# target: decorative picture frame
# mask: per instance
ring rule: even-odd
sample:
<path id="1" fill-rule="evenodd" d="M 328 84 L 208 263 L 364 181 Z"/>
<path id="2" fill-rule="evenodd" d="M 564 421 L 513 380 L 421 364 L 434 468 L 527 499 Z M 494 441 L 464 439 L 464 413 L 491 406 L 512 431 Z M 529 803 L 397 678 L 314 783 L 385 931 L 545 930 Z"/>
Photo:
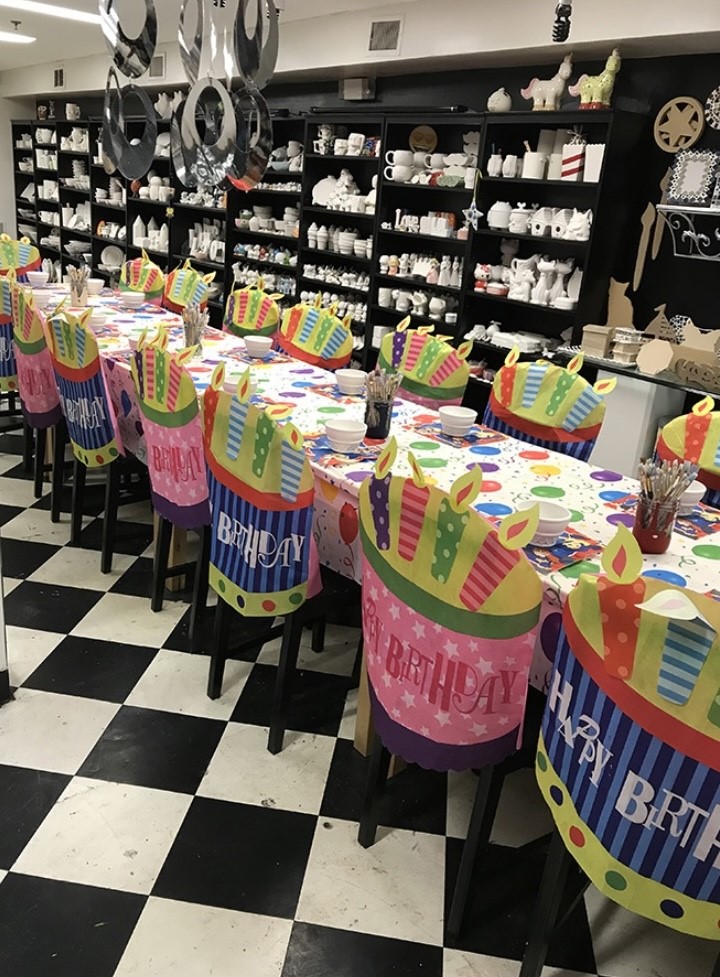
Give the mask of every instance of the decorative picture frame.
<path id="1" fill-rule="evenodd" d="M 668 195 L 668 203 L 705 207 L 710 205 L 715 180 L 720 164 L 720 155 L 710 150 L 691 150 L 678 153 L 672 168 L 671 180 Z"/>

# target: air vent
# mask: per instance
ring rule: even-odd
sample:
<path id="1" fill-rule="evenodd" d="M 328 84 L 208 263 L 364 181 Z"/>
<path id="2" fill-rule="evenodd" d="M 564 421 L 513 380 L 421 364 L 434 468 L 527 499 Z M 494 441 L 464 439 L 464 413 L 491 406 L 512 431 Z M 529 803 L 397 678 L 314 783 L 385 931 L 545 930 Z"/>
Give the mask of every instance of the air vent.
<path id="1" fill-rule="evenodd" d="M 53 89 L 56 90 L 64 89 L 65 83 L 64 66 L 53 68 Z"/>
<path id="2" fill-rule="evenodd" d="M 164 79 L 166 70 L 166 53 L 162 53 L 154 56 L 151 61 L 149 69 L 149 77 L 155 79 Z"/>
<path id="3" fill-rule="evenodd" d="M 371 22 L 369 42 L 368 50 L 371 52 L 398 53 L 400 45 L 400 37 L 402 24 L 402 20 L 398 20 L 377 21 Z"/>

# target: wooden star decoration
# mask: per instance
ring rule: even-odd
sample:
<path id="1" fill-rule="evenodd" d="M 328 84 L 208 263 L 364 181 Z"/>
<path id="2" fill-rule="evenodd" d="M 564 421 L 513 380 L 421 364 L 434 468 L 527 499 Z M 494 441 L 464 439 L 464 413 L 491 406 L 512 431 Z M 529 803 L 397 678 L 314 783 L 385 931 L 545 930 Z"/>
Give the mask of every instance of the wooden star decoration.
<path id="1" fill-rule="evenodd" d="M 656 118 L 654 129 L 655 139 L 659 147 L 668 153 L 675 153 L 680 150 L 687 149 L 694 145 L 702 135 L 705 125 L 705 115 L 701 103 L 692 97 L 680 97 L 671 100 L 661 109 Z"/>

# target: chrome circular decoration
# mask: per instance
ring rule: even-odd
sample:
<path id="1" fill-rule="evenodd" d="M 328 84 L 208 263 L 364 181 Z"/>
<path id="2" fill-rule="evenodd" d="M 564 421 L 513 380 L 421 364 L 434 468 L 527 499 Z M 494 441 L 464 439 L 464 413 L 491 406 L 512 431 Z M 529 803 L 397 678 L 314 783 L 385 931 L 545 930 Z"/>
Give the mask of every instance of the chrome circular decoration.
<path id="1" fill-rule="evenodd" d="M 191 45 L 188 45 L 185 34 L 185 18 L 188 5 L 193 0 L 182 0 L 179 17 L 178 30 L 178 43 L 185 73 L 191 86 L 197 83 L 199 76 L 203 42 L 204 22 L 204 9 L 203 0 L 195 0 L 197 19 L 195 34 Z"/>
<path id="2" fill-rule="evenodd" d="M 199 80 L 192 88 L 172 120 L 171 137 L 173 156 L 178 176 L 186 186 L 215 186 L 222 182 L 232 168 L 236 153 L 237 124 L 235 110 L 232 99 L 226 88 L 216 79 L 206 77 Z M 203 113 L 205 126 L 204 138 L 200 136 L 197 126 L 197 115 L 199 111 Z M 217 97 L 209 103 L 208 95 L 214 93 Z"/>
<path id="3" fill-rule="evenodd" d="M 234 163 L 233 172 L 228 172 L 228 180 L 238 189 L 251 190 L 261 181 L 266 171 L 273 146 L 273 128 L 269 109 L 266 101 L 254 85 L 247 85 L 232 94 L 238 121 L 238 150 Z M 249 106 L 242 104 L 249 101 Z"/>
<path id="4" fill-rule="evenodd" d="M 278 54 L 279 36 L 278 13 L 273 0 L 239 0 L 235 24 L 235 48 L 238 67 L 244 78 L 254 83 L 256 89 L 262 89 L 268 83 L 274 72 Z M 252 35 L 248 34 L 246 27 L 246 14 L 251 2 L 256 4 L 256 24 Z"/>
<path id="5" fill-rule="evenodd" d="M 111 66 L 108 73 L 103 110 L 102 145 L 104 154 L 128 180 L 139 179 L 147 173 L 151 166 L 154 154 L 158 129 L 155 110 L 146 92 L 132 84 L 120 88 L 116 67 Z M 141 104 L 145 121 L 141 138 L 136 142 L 130 142 L 125 133 L 123 101 L 131 95 L 137 97 Z"/>
<path id="6" fill-rule="evenodd" d="M 157 18 L 154 0 L 145 0 L 146 10 L 145 24 L 137 38 L 129 38 L 122 29 L 117 12 L 118 0 L 99 0 L 98 6 L 102 31 L 116 67 L 128 78 L 138 78 L 148 70 L 157 45 Z"/>

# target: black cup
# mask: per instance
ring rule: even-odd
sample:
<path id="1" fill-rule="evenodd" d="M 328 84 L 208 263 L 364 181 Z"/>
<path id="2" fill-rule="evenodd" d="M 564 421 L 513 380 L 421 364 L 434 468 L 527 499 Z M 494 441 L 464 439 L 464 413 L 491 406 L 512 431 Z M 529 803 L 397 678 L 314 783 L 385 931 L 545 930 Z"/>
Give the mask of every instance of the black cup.
<path id="1" fill-rule="evenodd" d="M 374 402 L 373 406 L 376 423 L 371 425 L 368 420 L 369 415 L 372 408 L 370 404 L 366 404 L 365 419 L 367 426 L 366 438 L 376 440 L 384 440 L 389 436 L 392 411 L 392 405 L 388 403 L 378 402 Z"/>

